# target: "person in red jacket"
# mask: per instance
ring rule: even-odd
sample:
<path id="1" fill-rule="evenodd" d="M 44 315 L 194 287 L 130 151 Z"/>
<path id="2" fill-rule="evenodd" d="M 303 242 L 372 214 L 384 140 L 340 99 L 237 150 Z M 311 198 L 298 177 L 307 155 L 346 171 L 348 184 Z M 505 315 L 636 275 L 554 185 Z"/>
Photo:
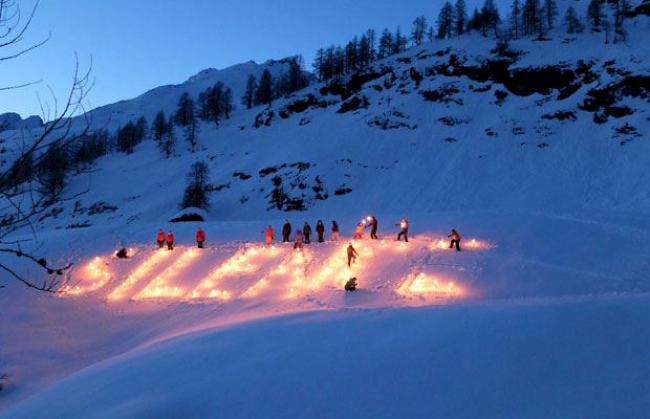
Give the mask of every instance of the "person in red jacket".
<path id="1" fill-rule="evenodd" d="M 157 243 L 159 247 L 159 249 L 162 249 L 165 243 L 165 234 L 163 230 L 161 228 L 157 234 Z"/>
<path id="2" fill-rule="evenodd" d="M 274 231 L 271 225 L 269 225 L 265 231 L 265 243 L 268 247 L 269 246 L 273 243 L 274 237 Z"/>
<path id="3" fill-rule="evenodd" d="M 172 232 L 170 232 L 172 231 L 168 232 L 166 239 L 167 249 L 170 251 L 172 251 L 174 247 L 174 236 Z"/>
<path id="4" fill-rule="evenodd" d="M 198 248 L 200 248 L 200 249 L 204 248 L 204 243 L 206 239 L 206 235 L 204 231 L 199 227 L 196 233 L 196 240 Z"/>

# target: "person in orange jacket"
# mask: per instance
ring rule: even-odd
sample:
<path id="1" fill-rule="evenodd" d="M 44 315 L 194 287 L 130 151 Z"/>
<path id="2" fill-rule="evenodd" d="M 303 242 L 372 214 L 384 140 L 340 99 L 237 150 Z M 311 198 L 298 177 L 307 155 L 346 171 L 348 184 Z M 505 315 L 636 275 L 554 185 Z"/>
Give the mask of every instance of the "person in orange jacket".
<path id="1" fill-rule="evenodd" d="M 358 223 L 355 230 L 354 237 L 355 240 L 361 240 L 363 237 L 363 230 L 364 228 L 362 223 Z"/>
<path id="2" fill-rule="evenodd" d="M 198 248 L 200 248 L 200 249 L 204 248 L 204 243 L 206 239 L 206 235 L 204 231 L 199 227 L 196 233 L 196 240 Z"/>
<path id="3" fill-rule="evenodd" d="M 265 243 L 268 247 L 269 246 L 273 243 L 274 237 L 274 231 L 271 225 L 269 225 L 265 231 Z"/>
<path id="4" fill-rule="evenodd" d="M 159 249 L 162 249 L 165 243 L 165 234 L 163 230 L 161 228 L 157 234 L 157 243 L 159 247 Z"/>
<path id="5" fill-rule="evenodd" d="M 174 236 L 172 232 L 170 232 L 172 231 L 168 232 L 166 239 L 167 249 L 170 251 L 172 251 L 174 247 Z"/>

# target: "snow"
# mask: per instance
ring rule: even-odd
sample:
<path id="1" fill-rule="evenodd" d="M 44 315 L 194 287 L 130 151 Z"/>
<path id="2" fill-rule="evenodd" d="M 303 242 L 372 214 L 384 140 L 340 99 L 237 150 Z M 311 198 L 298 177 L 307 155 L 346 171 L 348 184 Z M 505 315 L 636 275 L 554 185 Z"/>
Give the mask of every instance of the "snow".
<path id="1" fill-rule="evenodd" d="M 97 364 L 65 380 L 21 407 L 6 412 L 6 418 L 52 417 L 256 417 L 539 417 L 642 417 L 648 409 L 646 374 L 650 373 L 646 348 L 650 340 L 648 328 L 638 320 L 648 316 L 648 297 L 515 304 L 483 304 L 468 309 L 464 306 L 415 310 L 310 313 L 195 334 L 137 350 Z"/>
<path id="2" fill-rule="evenodd" d="M 637 75 L 650 75 L 647 17 L 630 20 L 628 42 L 603 46 L 600 33 L 555 37 L 548 42 L 513 41 L 511 47 L 524 52 L 512 68 L 575 67 L 580 60 L 591 63 L 597 77 L 563 100 L 557 91 L 520 96 L 510 93 L 501 104 L 493 93 L 507 88 L 495 81 L 477 82 L 465 76 L 426 75 L 419 89 L 408 76 L 411 65 L 421 72 L 448 63 L 452 53 L 474 66 L 493 58 L 494 41 L 472 35 L 425 45 L 377 64 L 374 69 L 391 66 L 397 79 L 391 88 L 383 88 L 386 75 L 361 87 L 369 108 L 340 114 L 341 97 L 319 94 L 320 84 L 275 102 L 270 108 L 239 109 L 221 127 L 200 123 L 198 152 L 190 153 L 179 134 L 176 155 L 166 160 L 149 139 L 129 155 L 114 153 L 99 159 L 89 172 L 69 177 L 68 195 L 87 190 L 80 198 L 59 205 L 63 212 L 37 221 L 38 237 L 20 231 L 12 238 L 26 240 L 25 248 L 54 262 L 73 263 L 70 286 L 62 296 L 41 295 L 10 282 L 1 290 L 0 369 L 9 379 L 0 396 L 0 418 L 76 417 L 643 417 L 648 408 L 648 313 L 650 290 L 650 177 L 648 170 L 650 116 L 647 98 L 620 98 L 635 113 L 596 124 L 591 113 L 579 108 L 588 91 L 622 79 L 606 62 L 616 60 L 615 67 Z M 137 98 L 91 111 L 93 126 L 114 129 L 142 115 L 150 119 L 161 109 L 171 113 L 184 90 L 194 95 L 221 80 L 239 97 L 249 74 L 259 75 L 266 68 L 279 75 L 286 63 L 271 61 L 202 71 L 181 85 L 158 87 Z M 344 237 L 341 241 L 309 244 L 301 254 L 288 245 L 262 246 L 263 228 L 272 224 L 278 238 L 285 217 L 298 229 L 305 222 L 338 220 Z M 177 214 L 189 166 L 200 159 L 210 166 L 212 206 L 202 223 L 168 223 Z M 357 221 L 370 214 L 378 216 L 380 241 L 355 241 L 360 257 L 350 270 L 345 266 L 345 251 Z M 276 175 L 290 197 L 305 199 L 305 211 L 280 212 L 269 202 Z M 282 118 L 279 111 L 309 93 L 329 104 Z M 29 129 L 0 132 L 8 149 L 2 164 L 8 164 Z M 421 92 L 452 85 L 459 89 L 448 103 L 425 101 Z M 155 249 L 154 236 L 160 228 L 174 232 L 178 244 L 173 252 Z M 412 233 L 408 244 L 396 242 L 397 222 L 408 215 Z M 449 250 L 447 234 L 453 227 L 461 233 L 463 252 Z M 195 249 L 193 239 L 198 225 L 207 232 L 207 249 Z M 270 126 L 252 127 L 257 114 L 274 111 Z M 576 121 L 541 118 L 557 111 L 574 111 Z M 345 293 L 342 284 L 353 275 L 359 282 L 359 292 Z M 640 137 L 616 132 L 624 123 L 635 127 Z M 386 119 L 395 128 L 382 130 L 371 122 Z M 113 256 L 122 246 L 130 249 L 128 260 Z M 39 275 L 37 270 L 12 260 L 26 274 Z M 318 187 L 328 199 L 316 199 Z"/>

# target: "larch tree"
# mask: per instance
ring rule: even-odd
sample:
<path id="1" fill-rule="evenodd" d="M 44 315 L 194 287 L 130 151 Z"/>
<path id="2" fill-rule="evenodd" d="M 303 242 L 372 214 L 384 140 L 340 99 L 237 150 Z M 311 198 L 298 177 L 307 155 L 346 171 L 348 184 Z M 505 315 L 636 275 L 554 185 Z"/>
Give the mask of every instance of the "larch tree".
<path id="1" fill-rule="evenodd" d="M 522 19 L 523 31 L 524 35 L 531 35 L 535 33 L 538 29 L 541 20 L 541 9 L 540 5 L 539 0 L 525 0 L 524 5 L 522 11 Z"/>
<path id="2" fill-rule="evenodd" d="M 566 28 L 567 33 L 572 34 L 577 33 L 581 33 L 584 29 L 583 25 L 574 7 L 570 5 L 565 12 L 564 21 Z"/>
<path id="3" fill-rule="evenodd" d="M 414 45 L 419 46 L 424 42 L 428 26 L 428 24 L 425 16 L 420 16 L 414 19 L 411 35 L 411 39 Z"/>
<path id="4" fill-rule="evenodd" d="M 458 36 L 462 35 L 465 31 L 467 26 L 468 21 L 467 16 L 466 5 L 465 0 L 457 0 L 454 6 L 455 30 L 456 35 Z"/>
<path id="5" fill-rule="evenodd" d="M 602 28 L 604 17 L 603 13 L 602 0 L 590 0 L 587 10 L 587 17 L 589 21 L 591 28 L 592 32 L 600 32 Z"/>
<path id="6" fill-rule="evenodd" d="M 544 13 L 546 20 L 546 28 L 549 30 L 553 29 L 554 24 L 557 14 L 557 5 L 556 0 L 544 0 Z"/>
<path id="7" fill-rule="evenodd" d="M 269 70 L 265 69 L 262 74 L 255 95 L 255 100 L 256 104 L 263 104 L 268 105 L 272 103 L 274 97 L 273 88 L 273 78 Z"/>
<path id="8" fill-rule="evenodd" d="M 248 77 L 244 94 L 242 98 L 242 103 L 247 109 L 251 109 L 255 104 L 255 94 L 257 87 L 257 81 L 254 75 L 250 74 Z"/>
<path id="9" fill-rule="evenodd" d="M 202 161 L 196 161 L 191 167 L 189 172 L 186 177 L 187 183 L 181 204 L 181 208 L 184 209 L 192 207 L 205 209 L 209 209 L 210 205 L 209 197 L 207 187 L 209 183 L 209 169 L 206 163 Z"/>
<path id="10" fill-rule="evenodd" d="M 157 144 L 160 144 L 167 128 L 167 120 L 164 112 L 161 109 L 156 115 L 153 121 L 152 128 L 152 136 L 154 140 Z"/>
<path id="11" fill-rule="evenodd" d="M 511 34 L 514 39 L 519 39 L 521 32 L 521 24 L 522 19 L 521 14 L 522 14 L 520 0 L 514 0 L 511 5 L 510 20 L 510 30 Z"/>
<path id="12" fill-rule="evenodd" d="M 438 16 L 437 23 L 437 37 L 440 39 L 445 39 L 450 38 L 453 34 L 454 15 L 453 11 L 453 7 L 449 1 L 446 1 L 441 8 Z"/>

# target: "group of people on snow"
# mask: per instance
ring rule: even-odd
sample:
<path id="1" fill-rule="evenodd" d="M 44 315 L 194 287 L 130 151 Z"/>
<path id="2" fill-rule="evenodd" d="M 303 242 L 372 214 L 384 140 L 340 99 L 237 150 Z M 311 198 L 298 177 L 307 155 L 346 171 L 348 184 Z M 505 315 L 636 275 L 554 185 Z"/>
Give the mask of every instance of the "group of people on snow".
<path id="1" fill-rule="evenodd" d="M 174 249 L 175 237 L 171 231 L 166 234 L 163 229 L 159 229 L 156 240 L 160 250 L 167 246 L 167 250 L 171 251 Z M 206 240 L 206 234 L 204 230 L 199 227 L 196 232 L 195 237 L 196 242 L 198 248 L 203 248 Z"/>
<path id="2" fill-rule="evenodd" d="M 302 228 L 297 230 L 294 237 L 295 247 L 297 248 L 301 248 L 303 243 L 307 244 L 311 243 L 312 228 L 308 222 L 305 222 Z M 282 242 L 284 243 L 291 242 L 292 227 L 289 221 L 286 219 L 282 229 Z M 322 220 L 318 220 L 315 227 L 318 243 L 323 243 L 325 240 L 325 226 Z M 339 239 L 339 227 L 336 221 L 332 221 L 331 232 L 331 240 L 335 241 Z M 269 244 L 273 241 L 273 231 L 272 226 L 268 225 L 265 235 L 266 239 L 266 243 Z"/>
<path id="3" fill-rule="evenodd" d="M 304 244 L 311 244 L 312 229 L 309 223 L 305 222 L 302 228 L 297 230 L 294 235 L 293 240 L 291 240 L 292 224 L 286 219 L 282 229 L 282 243 L 294 242 L 294 249 L 302 249 Z M 365 228 L 370 228 L 370 240 L 378 240 L 378 220 L 374 215 L 370 215 L 357 224 L 353 236 L 354 240 L 362 240 Z M 172 232 L 165 233 L 161 228 L 157 235 L 157 243 L 160 249 L 166 246 L 169 251 L 174 249 L 175 238 Z M 397 225 L 400 229 L 397 237 L 397 241 L 403 240 L 408 243 L 409 221 L 405 216 Z M 461 251 L 460 243 L 461 237 L 457 230 L 452 229 L 448 237 L 451 239 L 449 248 L 454 248 L 458 251 Z M 325 226 L 322 220 L 318 220 L 315 227 L 318 243 L 323 243 L 325 240 Z M 206 240 L 206 232 L 200 227 L 196 230 L 195 239 L 198 248 L 204 248 Z M 275 239 L 275 233 L 273 228 L 270 224 L 264 231 L 265 241 L 265 245 L 271 245 Z M 330 240 L 335 241 L 340 240 L 340 231 L 339 226 L 336 221 L 332 221 L 330 229 L 331 233 Z M 348 267 L 354 262 L 358 254 L 350 242 L 350 244 L 347 250 L 348 258 Z"/>

